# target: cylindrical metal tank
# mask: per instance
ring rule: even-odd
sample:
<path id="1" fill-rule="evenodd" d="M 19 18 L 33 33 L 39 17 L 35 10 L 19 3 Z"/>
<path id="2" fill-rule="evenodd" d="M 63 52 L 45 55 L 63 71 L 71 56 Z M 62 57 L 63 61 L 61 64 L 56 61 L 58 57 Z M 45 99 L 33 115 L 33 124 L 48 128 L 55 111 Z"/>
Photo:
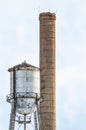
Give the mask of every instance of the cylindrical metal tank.
<path id="1" fill-rule="evenodd" d="M 15 107 L 16 111 L 20 114 L 29 114 L 35 110 L 35 104 L 36 96 L 39 96 L 40 94 L 40 79 L 39 68 L 38 68 L 26 63 L 25 61 L 24 63 L 17 65 L 7 70 L 10 72 L 10 95 L 12 95 L 12 99 L 13 97 L 15 103 Z"/>
<path id="2" fill-rule="evenodd" d="M 42 103 L 41 101 L 40 108 L 41 124 L 42 130 L 56 130 L 56 94 L 55 77 L 55 57 L 56 47 L 55 30 L 56 32 L 55 27 L 56 17 L 55 13 L 45 12 L 46 13 L 41 13 L 39 17 L 40 23 L 40 95 L 43 96 L 44 99 Z"/>

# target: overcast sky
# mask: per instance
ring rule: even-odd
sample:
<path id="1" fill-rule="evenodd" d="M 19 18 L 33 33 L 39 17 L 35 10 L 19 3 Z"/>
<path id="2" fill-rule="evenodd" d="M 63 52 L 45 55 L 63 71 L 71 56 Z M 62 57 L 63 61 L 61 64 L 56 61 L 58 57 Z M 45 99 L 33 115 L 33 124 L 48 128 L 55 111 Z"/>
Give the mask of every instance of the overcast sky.
<path id="1" fill-rule="evenodd" d="M 44 1 L 46 0 L 31 0 L 29 3 L 29 0 L 0 0 L 0 130 L 8 130 L 9 125 L 10 105 L 6 101 L 6 95 L 9 94 L 10 83 L 10 79 L 9 74 L 7 71 L 8 68 L 20 63 L 25 60 L 29 63 L 39 67 L 39 12 L 55 12 L 57 16 L 56 27 L 57 51 L 56 53 L 57 57 L 56 59 L 57 63 L 56 68 L 57 66 L 57 86 L 56 84 L 57 90 L 57 130 L 86 130 L 86 42 L 86 0 L 50 0 Z"/>

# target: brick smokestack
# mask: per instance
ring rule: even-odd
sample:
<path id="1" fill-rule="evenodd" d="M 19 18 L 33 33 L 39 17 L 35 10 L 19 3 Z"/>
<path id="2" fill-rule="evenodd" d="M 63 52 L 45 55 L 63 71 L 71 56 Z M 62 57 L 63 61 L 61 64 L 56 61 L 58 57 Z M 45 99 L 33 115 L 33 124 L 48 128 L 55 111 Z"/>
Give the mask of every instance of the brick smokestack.
<path id="1" fill-rule="evenodd" d="M 55 72 L 56 74 L 55 67 L 55 59 L 56 47 L 55 42 L 56 44 L 55 33 L 55 27 L 56 17 L 55 13 L 52 13 L 48 12 L 46 13 L 41 13 L 39 17 L 40 23 L 40 88 L 41 86 L 40 91 L 42 97 L 43 95 L 44 99 L 42 103 L 41 101 L 40 108 L 41 122 L 41 126 L 42 130 L 56 130 L 56 96 L 55 79 Z"/>

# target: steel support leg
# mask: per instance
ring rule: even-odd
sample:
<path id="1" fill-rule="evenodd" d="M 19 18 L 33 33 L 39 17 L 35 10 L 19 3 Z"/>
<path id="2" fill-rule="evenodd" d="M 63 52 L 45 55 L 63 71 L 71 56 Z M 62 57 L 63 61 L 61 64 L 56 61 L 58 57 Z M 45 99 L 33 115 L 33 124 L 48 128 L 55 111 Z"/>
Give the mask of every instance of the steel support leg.
<path id="1" fill-rule="evenodd" d="M 37 101 L 37 114 L 38 118 L 37 116 L 38 120 L 38 130 L 41 130 L 41 126 L 40 113 L 40 105 Z"/>
<path id="2" fill-rule="evenodd" d="M 24 116 L 24 130 L 26 130 L 26 113 Z"/>
<path id="3" fill-rule="evenodd" d="M 37 111 L 35 111 L 34 114 L 34 120 L 35 130 L 38 130 L 38 126 L 37 115 Z"/>
<path id="4" fill-rule="evenodd" d="M 15 124 L 15 112 L 13 108 L 11 108 L 10 119 L 9 130 L 14 130 Z"/>

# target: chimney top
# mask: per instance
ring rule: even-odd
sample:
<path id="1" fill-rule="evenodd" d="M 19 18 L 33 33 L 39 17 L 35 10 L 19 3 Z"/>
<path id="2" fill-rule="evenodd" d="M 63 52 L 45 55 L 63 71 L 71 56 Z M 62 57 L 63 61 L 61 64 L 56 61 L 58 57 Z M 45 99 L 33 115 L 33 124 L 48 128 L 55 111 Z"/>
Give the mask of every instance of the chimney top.
<path id="1" fill-rule="evenodd" d="M 39 18 L 39 20 L 48 19 L 52 20 L 56 20 L 56 14 L 55 13 L 47 12 L 42 12 L 44 13 L 40 13 Z"/>

